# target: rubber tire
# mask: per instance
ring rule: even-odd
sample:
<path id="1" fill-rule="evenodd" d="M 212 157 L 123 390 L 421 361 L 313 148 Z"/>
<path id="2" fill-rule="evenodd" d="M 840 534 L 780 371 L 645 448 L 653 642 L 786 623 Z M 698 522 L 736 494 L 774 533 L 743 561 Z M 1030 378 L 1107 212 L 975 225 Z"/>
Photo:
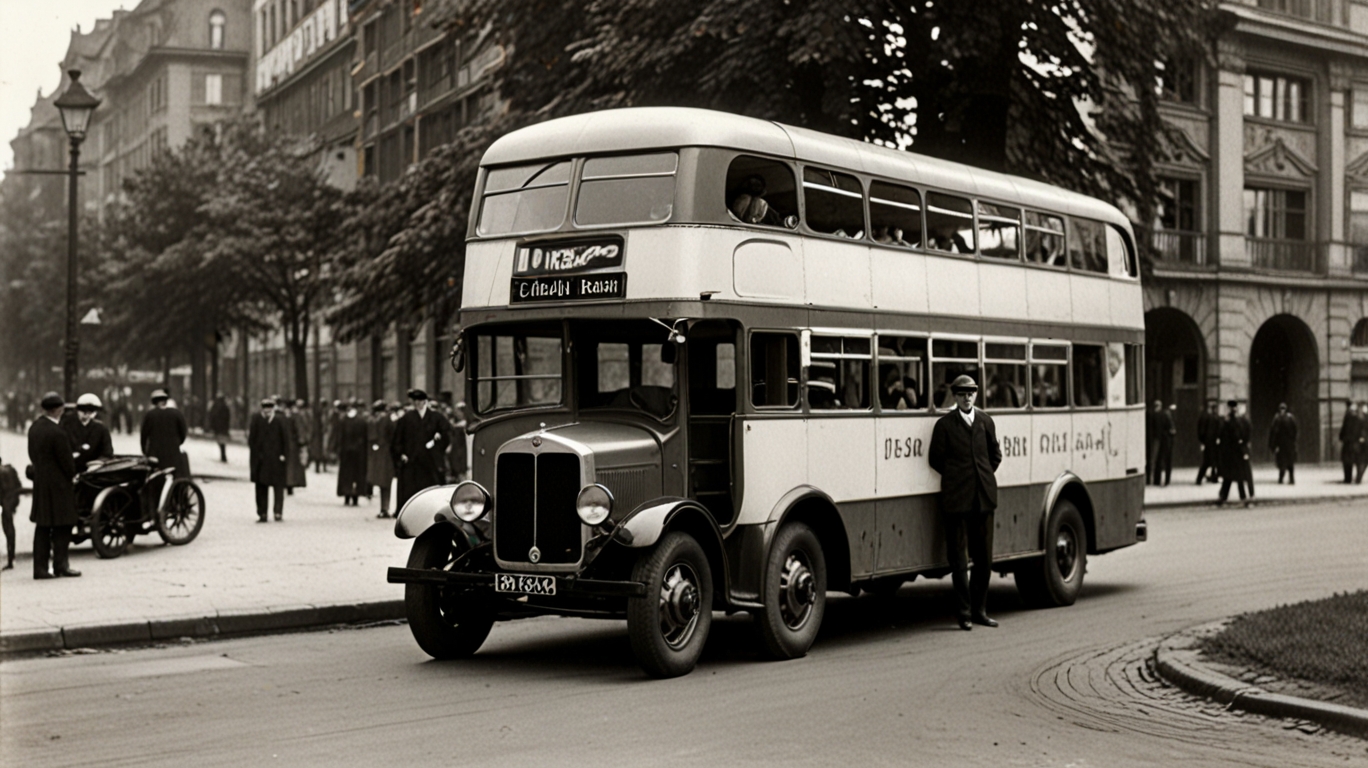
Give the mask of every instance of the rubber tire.
<path id="1" fill-rule="evenodd" d="M 1045 537 L 1046 552 L 1044 556 L 1026 561 L 1017 566 L 1014 575 L 1019 594 L 1029 606 L 1040 608 L 1071 606 L 1081 593 L 1087 562 L 1087 533 L 1082 516 L 1074 504 L 1065 498 L 1056 503 L 1048 522 Z M 1072 574 L 1062 573 L 1054 550 L 1061 531 L 1067 529 L 1071 531 L 1076 545 L 1076 558 Z"/>
<path id="2" fill-rule="evenodd" d="M 204 495 L 199 487 L 191 479 L 183 478 L 174 481 L 167 496 L 166 503 L 157 511 L 156 520 L 157 532 L 165 543 L 178 546 L 188 544 L 196 538 L 202 529 L 204 523 L 205 511 Z M 199 515 L 188 535 L 178 538 L 173 534 L 167 522 L 169 510 L 182 493 L 191 493 L 195 496 L 199 511 Z"/>
<path id="3" fill-rule="evenodd" d="M 782 660 L 803 657 L 816 640 L 824 616 L 827 582 L 827 571 L 821 544 L 816 535 L 809 527 L 801 523 L 790 523 L 781 528 L 770 548 L 765 566 L 762 599 L 764 608 L 755 615 L 763 650 L 771 658 Z M 790 554 L 799 550 L 806 554 L 815 585 L 811 612 L 800 628 L 796 629 L 788 627 L 782 616 L 778 598 L 783 568 Z"/>
<path id="4" fill-rule="evenodd" d="M 430 656 L 440 660 L 468 658 L 479 649 L 490 633 L 494 620 L 493 609 L 487 600 L 474 600 L 462 607 L 466 609 L 461 617 L 452 616 L 443 610 L 444 587 L 424 584 L 406 584 L 405 589 L 405 610 L 409 627 L 420 648 Z M 445 568 L 458 552 L 453 538 L 457 533 L 451 525 L 441 524 L 428 529 L 416 539 L 407 562 L 409 568 Z"/>
<path id="5" fill-rule="evenodd" d="M 687 533 L 673 531 L 665 534 L 652 549 L 641 556 L 633 567 L 632 580 L 646 585 L 646 596 L 628 598 L 627 617 L 630 644 L 634 655 L 642 668 L 649 676 L 659 679 L 678 677 L 689 673 L 694 669 L 707 641 L 712 619 L 713 582 L 706 554 L 696 540 Z M 692 635 L 681 649 L 670 648 L 661 632 L 661 611 L 660 588 L 672 567 L 680 562 L 689 565 L 697 576 L 701 606 Z"/>
<path id="6" fill-rule="evenodd" d="M 129 507 L 136 507 L 136 501 L 115 491 L 106 497 L 103 503 L 92 512 L 90 519 L 90 539 L 97 556 L 103 559 L 111 559 L 119 557 L 131 546 L 134 535 L 126 513 Z M 122 526 L 122 540 L 106 541 L 103 532 L 112 514 L 113 502 L 122 498 L 128 501 L 120 511 L 123 519 Z"/>

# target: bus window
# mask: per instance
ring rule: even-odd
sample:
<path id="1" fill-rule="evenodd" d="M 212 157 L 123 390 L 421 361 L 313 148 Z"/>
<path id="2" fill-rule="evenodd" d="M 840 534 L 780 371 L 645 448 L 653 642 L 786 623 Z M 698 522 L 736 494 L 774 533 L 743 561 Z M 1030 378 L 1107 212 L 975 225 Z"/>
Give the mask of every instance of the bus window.
<path id="1" fill-rule="evenodd" d="M 870 188 L 870 208 L 871 238 L 878 243 L 906 247 L 917 247 L 921 245 L 922 233 L 922 213 L 920 193 L 914 189 L 878 181 L 873 181 Z"/>
<path id="2" fill-rule="evenodd" d="M 925 376 L 926 342 L 924 338 L 905 337 L 881 335 L 878 339 L 878 392 L 880 407 L 883 411 L 919 410 L 925 408 Z"/>
<path id="3" fill-rule="evenodd" d="M 984 408 L 999 409 L 1017 409 L 1026 407 L 1026 345 L 1021 343 L 984 342 L 984 377 L 986 381 L 981 401 Z"/>
<path id="4" fill-rule="evenodd" d="M 858 179 L 849 175 L 806 166 L 803 170 L 803 184 L 806 222 L 809 228 L 816 232 L 854 239 L 862 238 L 865 230 L 864 221 L 863 189 Z"/>
<path id="5" fill-rule="evenodd" d="M 616 157 L 590 158 L 584 162 L 574 220 L 578 226 L 648 223 L 660 222 L 669 219 L 673 209 L 677 155 L 670 153 Z"/>
<path id="6" fill-rule="evenodd" d="M 1065 243 L 1065 225 L 1062 217 L 1027 210 L 1025 217 L 1025 256 L 1027 261 L 1050 266 L 1063 267 L 1067 266 Z"/>
<path id="7" fill-rule="evenodd" d="M 728 326 L 712 323 L 700 323 L 691 328 L 687 344 L 690 412 L 690 418 L 701 416 L 731 414 L 736 411 L 736 346 L 734 342 L 734 331 Z"/>
<path id="8" fill-rule="evenodd" d="M 972 340 L 932 339 L 932 383 L 935 388 L 932 396 L 934 408 L 943 409 L 955 407 L 950 385 L 959 375 L 968 375 L 982 388 L 983 380 L 979 365 L 979 343 Z"/>
<path id="9" fill-rule="evenodd" d="M 1032 404 L 1033 408 L 1062 408 L 1068 406 L 1066 382 L 1066 374 L 1068 358 L 1068 347 L 1061 345 L 1051 345 L 1031 344 L 1031 364 Z"/>
<path id="10" fill-rule="evenodd" d="M 1127 405 L 1143 404 L 1144 400 L 1144 389 L 1143 346 L 1136 344 L 1125 344 L 1126 383 L 1126 396 L 1125 401 Z"/>
<path id="11" fill-rule="evenodd" d="M 1071 264 L 1074 269 L 1106 274 L 1108 270 L 1104 225 L 1094 221 L 1071 218 L 1068 236 L 1068 244 Z"/>
<path id="12" fill-rule="evenodd" d="M 472 349 L 475 359 L 472 367 L 476 388 L 475 409 L 482 414 L 502 409 L 561 403 L 562 386 L 561 330 L 557 327 L 533 331 L 523 330 L 516 331 L 506 330 L 477 331 Z"/>
<path id="13" fill-rule="evenodd" d="M 611 408 L 643 411 L 658 418 L 664 418 L 672 412 L 677 401 L 675 394 L 675 356 L 677 351 L 673 343 L 659 340 L 661 335 L 656 329 L 641 323 L 607 323 L 587 322 L 572 325 L 573 337 L 578 348 L 577 369 L 578 394 L 581 408 Z"/>
<path id="14" fill-rule="evenodd" d="M 554 230 L 563 223 L 567 207 L 571 162 L 558 162 L 492 170 L 487 175 L 477 231 L 482 236 L 492 236 Z"/>
<path id="15" fill-rule="evenodd" d="M 808 370 L 807 385 L 808 406 L 812 410 L 868 410 L 871 406 L 869 374 L 871 365 L 871 351 L 870 338 L 864 337 L 814 336 L 812 338 L 812 360 Z"/>
<path id="16" fill-rule="evenodd" d="M 978 229 L 980 253 L 984 256 L 1014 260 L 1018 258 L 1018 235 L 1020 223 L 1020 210 L 1001 205 L 978 202 Z"/>
<path id="17" fill-rule="evenodd" d="M 725 198 L 729 213 L 733 219 L 744 223 L 778 227 L 796 227 L 798 210 L 796 188 L 792 169 L 783 162 L 750 156 L 737 156 L 729 167 L 726 183 Z"/>
<path id="18" fill-rule="evenodd" d="M 751 381 L 752 403 L 759 408 L 790 408 L 798 404 L 799 343 L 796 335 L 785 333 L 756 333 L 751 336 Z"/>
<path id="19" fill-rule="evenodd" d="M 928 244 L 933 249 L 949 253 L 972 254 L 976 249 L 972 204 L 968 199 L 930 192 L 927 195 L 927 208 L 926 219 Z"/>
<path id="20" fill-rule="evenodd" d="M 1111 274 L 1120 277 L 1133 277 L 1137 276 L 1133 252 L 1129 245 L 1129 239 L 1115 225 L 1107 225 L 1105 234 L 1107 258 Z"/>
<path id="21" fill-rule="evenodd" d="M 1099 407 L 1105 405 L 1105 378 L 1104 347 L 1100 345 L 1082 344 L 1074 344 L 1072 356 L 1072 388 L 1075 407 Z"/>

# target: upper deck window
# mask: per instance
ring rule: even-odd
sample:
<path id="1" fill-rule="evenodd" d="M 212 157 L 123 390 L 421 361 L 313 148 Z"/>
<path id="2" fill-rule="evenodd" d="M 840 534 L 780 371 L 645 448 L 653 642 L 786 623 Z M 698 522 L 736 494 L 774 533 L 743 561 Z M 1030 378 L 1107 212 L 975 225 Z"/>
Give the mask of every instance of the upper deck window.
<path id="1" fill-rule="evenodd" d="M 804 167 L 803 180 L 805 211 L 808 227 L 816 232 L 856 239 L 862 238 L 865 230 L 864 223 L 863 189 L 858 179 L 849 175 L 812 167 Z"/>
<path id="2" fill-rule="evenodd" d="M 876 243 L 907 247 L 921 246 L 922 226 L 922 210 L 920 193 L 915 189 L 874 180 L 870 188 L 870 217 L 872 238 Z"/>
<path id="3" fill-rule="evenodd" d="M 1016 260 L 1018 257 L 1019 232 L 1021 212 L 1017 209 L 1002 205 L 978 202 L 978 228 L 980 251 L 983 256 Z"/>
<path id="4" fill-rule="evenodd" d="M 973 207 L 969 199 L 931 192 L 927 196 L 927 209 L 926 218 L 928 243 L 932 249 L 949 253 L 972 254 L 976 249 Z"/>
<path id="5" fill-rule="evenodd" d="M 553 230 L 563 223 L 568 200 L 571 161 L 560 161 L 492 170 L 487 173 L 477 232 L 483 236 L 517 234 Z"/>
<path id="6" fill-rule="evenodd" d="M 1099 222 L 1081 219 L 1071 218 L 1068 236 L 1068 248 L 1073 269 L 1107 274 L 1108 270 L 1108 261 L 1106 247 L 1105 225 Z"/>
<path id="7" fill-rule="evenodd" d="M 575 223 L 580 226 L 651 223 L 666 221 L 673 212 L 676 172 L 678 160 L 675 152 L 616 157 L 589 158 L 584 163 L 575 214 Z"/>
<path id="8" fill-rule="evenodd" d="M 1062 267 L 1067 266 L 1065 243 L 1065 225 L 1062 217 L 1028 210 L 1025 215 L 1025 253 L 1027 261 L 1051 266 Z"/>
<path id="9" fill-rule="evenodd" d="M 796 227 L 798 210 L 796 187 L 792 169 L 782 162 L 751 156 L 738 156 L 731 163 L 726 180 L 725 199 L 728 210 L 733 219 L 748 224 L 791 228 Z"/>

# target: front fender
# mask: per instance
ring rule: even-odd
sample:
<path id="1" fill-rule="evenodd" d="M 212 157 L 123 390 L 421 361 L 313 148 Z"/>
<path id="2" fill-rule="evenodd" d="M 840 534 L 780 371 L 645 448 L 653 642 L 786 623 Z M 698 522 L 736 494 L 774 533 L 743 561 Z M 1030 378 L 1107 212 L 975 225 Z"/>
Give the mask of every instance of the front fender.
<path id="1" fill-rule="evenodd" d="M 646 503 L 632 511 L 618 526 L 621 530 L 625 530 L 630 536 L 617 539 L 620 543 L 632 548 L 641 548 L 653 546 L 658 540 L 670 521 L 683 508 L 698 508 L 697 502 L 677 497 L 665 497 Z"/>
<path id="2" fill-rule="evenodd" d="M 426 488 L 410 497 L 396 516 L 395 527 L 395 535 L 402 539 L 415 538 L 434 524 L 440 522 L 448 522 L 458 527 L 463 525 L 450 508 L 450 501 L 455 485 L 445 485 Z"/>
<path id="3" fill-rule="evenodd" d="M 1038 524 L 1038 538 L 1043 549 L 1050 514 L 1063 491 L 1070 485 L 1077 484 L 1086 491 L 1086 484 L 1075 473 L 1066 470 L 1059 475 L 1046 490 Z"/>

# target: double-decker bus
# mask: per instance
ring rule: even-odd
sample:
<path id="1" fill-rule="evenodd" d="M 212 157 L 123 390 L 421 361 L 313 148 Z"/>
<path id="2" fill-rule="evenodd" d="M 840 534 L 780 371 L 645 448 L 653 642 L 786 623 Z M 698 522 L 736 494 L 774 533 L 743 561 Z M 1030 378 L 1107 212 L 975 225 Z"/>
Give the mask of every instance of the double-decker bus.
<path id="1" fill-rule="evenodd" d="M 818 634 L 828 590 L 887 592 L 918 576 L 943 577 L 949 570 L 937 499 L 941 480 L 926 459 L 932 425 L 951 404 L 947 384 L 963 373 L 975 378 L 1002 445 L 993 569 L 1014 578 L 1027 603 L 1044 606 L 1072 604 L 1081 590 L 1087 558 L 1144 540 L 1143 302 L 1128 219 L 1108 204 L 1041 183 L 767 121 L 696 109 L 635 107 L 552 120 L 502 137 L 483 156 L 469 228 L 455 367 L 464 372 L 473 441 L 472 480 L 416 494 L 398 515 L 397 536 L 416 539 L 406 568 L 390 568 L 389 581 L 406 585 L 407 620 L 421 649 L 440 659 L 473 654 L 497 621 L 541 614 L 627 619 L 632 650 L 648 675 L 684 675 L 696 665 L 715 611 L 750 611 L 765 652 L 781 659 L 804 655 Z"/>

